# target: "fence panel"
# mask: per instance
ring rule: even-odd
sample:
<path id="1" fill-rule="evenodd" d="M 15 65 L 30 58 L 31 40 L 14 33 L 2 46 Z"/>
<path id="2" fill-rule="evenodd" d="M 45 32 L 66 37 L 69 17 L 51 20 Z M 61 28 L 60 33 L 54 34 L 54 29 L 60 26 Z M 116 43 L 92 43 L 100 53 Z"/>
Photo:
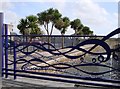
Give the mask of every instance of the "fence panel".
<path id="1" fill-rule="evenodd" d="M 57 81 L 73 83 L 85 84 L 101 86 L 105 86 L 120 87 L 120 79 L 118 76 L 119 72 L 120 74 L 120 70 L 117 66 L 116 68 L 116 63 L 118 63 L 120 58 L 119 59 L 118 53 L 120 49 L 120 46 L 118 46 L 118 42 L 116 38 L 110 38 L 115 35 L 120 33 L 120 29 L 119 28 L 117 29 L 106 36 L 69 36 L 51 35 L 53 36 L 41 35 L 3 35 L 4 40 L 5 38 L 4 49 L 4 62 L 3 73 L 7 79 L 10 75 L 14 76 L 15 80 L 18 76 L 25 77 L 33 78 L 50 80 Z"/>

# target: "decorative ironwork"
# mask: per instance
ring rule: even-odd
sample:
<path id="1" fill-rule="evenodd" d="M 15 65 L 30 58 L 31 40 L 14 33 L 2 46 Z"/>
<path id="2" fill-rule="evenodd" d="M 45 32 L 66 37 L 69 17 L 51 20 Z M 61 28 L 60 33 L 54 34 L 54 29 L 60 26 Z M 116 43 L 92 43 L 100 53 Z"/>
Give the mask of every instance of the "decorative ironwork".
<path id="1" fill-rule="evenodd" d="M 83 78 L 95 79 L 99 79 L 98 81 L 102 79 L 107 81 L 108 80 L 112 82 L 113 81 L 115 82 L 112 78 L 114 71 L 120 72 L 120 69 L 116 68 L 112 64 L 112 60 L 115 60 L 116 62 L 119 60 L 120 60 L 117 54 L 116 53 L 119 49 L 120 51 L 120 47 L 114 48 L 114 49 L 110 47 L 111 46 L 107 44 L 106 41 L 107 40 L 113 36 L 120 33 L 120 28 L 117 29 L 101 39 L 88 39 L 73 46 L 68 46 L 63 48 L 67 50 L 65 50 L 56 48 L 53 44 L 44 42 L 43 43 L 37 42 L 22 42 L 18 43 L 14 42 L 14 44 L 11 48 L 11 46 L 8 46 L 4 49 L 6 50 L 11 49 L 9 50 L 13 50 L 13 58 L 14 60 L 9 59 L 8 65 L 10 66 L 14 65 L 14 76 L 18 75 L 17 74 L 17 71 L 22 70 L 20 71 L 34 72 L 41 73 L 52 74 L 64 76 L 71 76 L 71 75 L 75 77 Z M 102 49 L 102 53 L 101 51 L 99 52 L 94 51 L 97 46 L 98 48 L 98 46 Z M 43 51 L 47 53 L 46 55 L 41 54 Z M 28 49 L 32 47 L 34 47 L 33 51 Z M 120 82 L 119 78 L 117 82 L 119 83 L 120 83 Z M 48 53 L 51 56 L 47 56 Z M 86 44 L 88 46 L 85 48 Z M 50 48 L 47 47 L 49 46 Z"/>

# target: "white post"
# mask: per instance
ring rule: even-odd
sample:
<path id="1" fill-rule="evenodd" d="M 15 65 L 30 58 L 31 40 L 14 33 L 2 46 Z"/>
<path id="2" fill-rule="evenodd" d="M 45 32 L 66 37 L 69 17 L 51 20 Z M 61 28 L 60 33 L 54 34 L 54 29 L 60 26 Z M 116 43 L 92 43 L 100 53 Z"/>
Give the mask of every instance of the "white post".
<path id="1" fill-rule="evenodd" d="M 3 13 L 0 12 L 0 89 L 2 86 L 2 55 L 3 57 L 2 53 L 3 49 L 2 51 L 2 36 L 3 24 Z"/>

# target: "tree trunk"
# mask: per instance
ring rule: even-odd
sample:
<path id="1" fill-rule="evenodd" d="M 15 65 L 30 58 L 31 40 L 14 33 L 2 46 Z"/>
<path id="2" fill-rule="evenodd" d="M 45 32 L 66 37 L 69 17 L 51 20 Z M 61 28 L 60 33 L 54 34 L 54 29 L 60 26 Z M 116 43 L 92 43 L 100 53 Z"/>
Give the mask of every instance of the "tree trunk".
<path id="1" fill-rule="evenodd" d="M 44 23 L 44 27 L 47 33 L 48 36 L 49 34 L 49 33 L 48 29 L 47 29 L 45 24 Z"/>
<path id="2" fill-rule="evenodd" d="M 52 24 L 50 35 L 52 35 L 54 24 Z"/>
<path id="3" fill-rule="evenodd" d="M 48 37 L 47 37 L 48 49 L 50 49 L 50 44 L 49 46 L 50 40 L 49 34 L 50 36 L 48 29 L 48 23 L 43 25 L 45 26 L 44 27 L 47 33 Z"/>
<path id="4" fill-rule="evenodd" d="M 77 38 L 75 36 L 75 45 L 77 45 Z M 77 30 L 75 28 L 75 35 L 77 35 Z"/>
<path id="5" fill-rule="evenodd" d="M 75 28 L 75 35 L 77 35 L 77 30 Z"/>

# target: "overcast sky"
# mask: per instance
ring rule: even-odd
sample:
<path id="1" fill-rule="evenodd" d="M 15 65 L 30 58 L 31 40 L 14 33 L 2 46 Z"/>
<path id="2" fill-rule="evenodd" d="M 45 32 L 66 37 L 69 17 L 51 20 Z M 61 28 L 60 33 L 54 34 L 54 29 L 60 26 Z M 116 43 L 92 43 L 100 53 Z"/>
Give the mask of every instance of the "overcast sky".
<path id="1" fill-rule="evenodd" d="M 70 20 L 72 20 L 78 18 L 80 19 L 83 24 L 89 27 L 90 27 L 90 29 L 94 31 L 95 34 L 100 35 L 106 35 L 118 27 L 118 0 L 25 0 L 25 2 L 24 2 L 20 0 L 13 0 L 9 1 L 4 0 L 1 2 L 0 0 L 0 11 L 3 11 L 4 13 L 4 23 L 12 23 L 14 26 L 14 31 L 18 33 L 16 26 L 21 18 L 24 18 L 29 15 L 35 15 L 38 13 L 48 9 L 49 8 L 55 8 L 59 10 L 62 14 L 64 16 L 66 16 L 70 18 Z M 70 29 L 65 33 L 68 34 L 73 34 L 74 31 Z M 55 34 L 60 34 L 60 32 L 56 30 L 52 33 Z"/>

